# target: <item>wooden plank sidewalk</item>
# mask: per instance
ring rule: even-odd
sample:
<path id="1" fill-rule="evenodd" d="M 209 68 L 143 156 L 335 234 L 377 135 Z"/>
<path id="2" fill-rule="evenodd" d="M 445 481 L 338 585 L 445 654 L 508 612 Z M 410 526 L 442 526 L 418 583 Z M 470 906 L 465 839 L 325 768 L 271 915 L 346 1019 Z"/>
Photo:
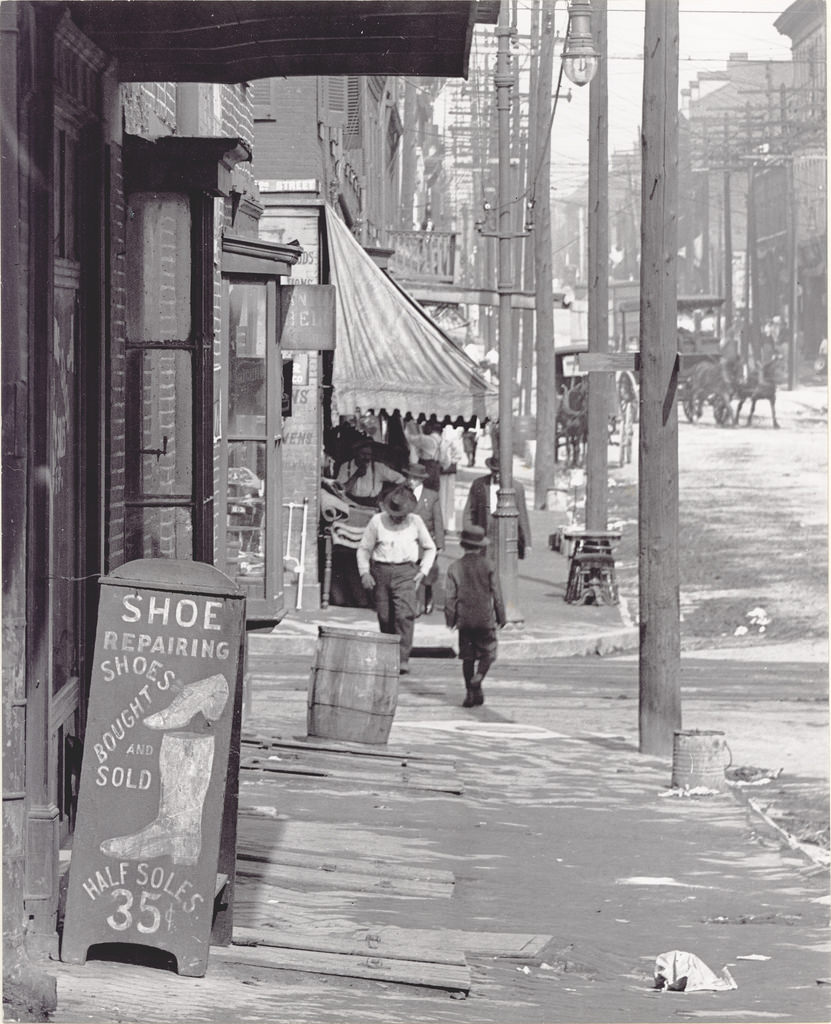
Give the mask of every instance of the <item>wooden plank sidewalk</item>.
<path id="1" fill-rule="evenodd" d="M 319 777 L 338 783 L 362 782 L 369 784 L 462 795 L 464 787 L 452 759 L 418 754 L 408 750 L 391 750 L 382 745 L 350 744 L 312 738 L 296 739 L 258 733 L 244 733 L 242 737 L 241 770 L 245 773 L 252 771 L 267 773 Z"/>

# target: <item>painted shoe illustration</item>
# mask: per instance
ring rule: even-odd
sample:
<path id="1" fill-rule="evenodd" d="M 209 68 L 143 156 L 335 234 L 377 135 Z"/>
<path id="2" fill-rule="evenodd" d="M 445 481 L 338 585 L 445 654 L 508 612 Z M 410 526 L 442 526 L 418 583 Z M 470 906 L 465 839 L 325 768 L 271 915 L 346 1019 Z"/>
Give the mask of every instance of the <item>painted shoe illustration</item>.
<path id="1" fill-rule="evenodd" d="M 204 679 L 188 683 L 166 708 L 143 719 L 145 725 L 153 729 L 177 729 L 186 727 L 197 713 L 201 712 L 209 722 L 214 722 L 221 716 L 228 701 L 229 689 L 225 675 L 215 674 Z"/>
<path id="2" fill-rule="evenodd" d="M 108 857 L 131 859 L 150 858 L 169 855 L 175 864 L 192 865 L 198 862 L 201 849 L 201 826 L 203 807 L 210 782 L 214 751 L 214 737 L 175 733 L 163 735 L 159 756 L 160 788 L 159 812 L 155 820 L 136 833 L 108 839 L 100 844 L 100 851 Z"/>

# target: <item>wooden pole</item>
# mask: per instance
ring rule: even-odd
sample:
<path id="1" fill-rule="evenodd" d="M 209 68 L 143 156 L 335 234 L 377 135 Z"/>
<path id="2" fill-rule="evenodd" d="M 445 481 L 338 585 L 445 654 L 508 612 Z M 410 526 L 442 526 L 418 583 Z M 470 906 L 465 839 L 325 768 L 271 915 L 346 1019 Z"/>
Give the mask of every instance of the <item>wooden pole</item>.
<path id="1" fill-rule="evenodd" d="M 547 491 L 555 485 L 556 411 L 556 364 L 554 348 L 554 317 L 553 306 L 550 183 L 551 175 L 551 144 L 550 127 L 552 98 L 554 39 L 554 0 L 542 0 L 540 53 L 538 73 L 535 134 L 536 159 L 533 171 L 536 181 L 534 219 L 535 302 L 536 308 L 536 454 L 534 462 L 534 483 L 535 507 L 544 509 Z"/>
<path id="2" fill-rule="evenodd" d="M 678 93 L 678 0 L 646 0 L 644 58 L 642 160 L 642 245 L 640 317 L 641 382 L 639 448 L 639 573 L 640 595 L 639 729 L 641 752 L 663 755 L 671 754 L 675 730 L 681 729 L 678 527 L 678 462 L 676 305 Z"/>
<path id="3" fill-rule="evenodd" d="M 760 335 L 761 327 L 760 312 L 762 304 L 760 290 L 756 208 L 757 202 L 756 165 L 752 163 L 750 168 L 747 224 L 748 236 L 748 265 L 747 272 L 749 276 L 750 290 L 748 307 L 749 311 L 749 340 L 750 352 L 754 361 L 759 363 L 761 346 Z"/>
<path id="4" fill-rule="evenodd" d="M 537 160 L 536 135 L 536 118 L 540 38 L 540 0 L 532 0 L 530 33 L 531 47 L 529 85 L 528 124 L 525 173 L 527 196 L 535 195 L 536 183 L 534 179 Z M 534 310 L 526 310 L 522 322 L 521 357 L 521 412 L 526 415 L 533 415 L 537 409 L 532 392 L 533 386 L 535 351 L 536 315 Z M 524 254 L 522 273 L 522 286 L 524 291 L 535 291 L 534 232 L 529 232 L 523 240 Z"/>
<path id="5" fill-rule="evenodd" d="M 608 353 L 608 312 L 609 290 L 608 142 L 607 63 L 607 7 L 606 0 L 592 0 L 592 33 L 595 46 L 600 55 L 596 73 L 590 84 L 590 110 L 588 208 L 589 228 L 588 257 L 589 267 L 588 290 L 588 352 Z M 603 530 L 607 529 L 608 507 L 608 414 L 611 376 L 608 372 L 590 374 L 588 380 L 588 434 L 586 464 L 586 525 L 588 529 Z"/>
<path id="6" fill-rule="evenodd" d="M 799 349 L 798 342 L 799 320 L 798 311 L 799 293 L 799 200 L 796 184 L 796 170 L 793 157 L 786 164 L 789 204 L 791 212 L 789 230 L 789 285 L 788 304 L 789 308 L 788 323 L 789 330 L 788 347 L 787 388 L 792 391 L 798 382 L 798 367 Z"/>
<path id="7" fill-rule="evenodd" d="M 510 149 L 510 132 L 511 90 L 515 83 L 510 63 L 509 44 L 513 31 L 507 23 L 507 4 L 503 1 L 496 31 L 498 42 L 497 59 L 494 80 L 497 95 L 498 159 L 498 269 L 497 288 L 499 295 L 498 326 L 499 386 L 498 408 L 499 413 L 498 448 L 500 475 L 495 516 L 497 523 L 497 568 L 499 572 L 508 623 L 519 625 L 524 621 L 518 606 L 518 513 L 513 478 L 513 400 L 515 355 L 513 342 L 511 297 L 515 288 L 513 263 Z"/>
<path id="8" fill-rule="evenodd" d="M 725 332 L 732 327 L 734 314 L 733 281 L 732 202 L 731 191 L 730 146 L 729 117 L 725 116 L 724 129 L 724 154 L 726 162 L 724 174 L 724 290 L 725 301 L 724 310 Z"/>

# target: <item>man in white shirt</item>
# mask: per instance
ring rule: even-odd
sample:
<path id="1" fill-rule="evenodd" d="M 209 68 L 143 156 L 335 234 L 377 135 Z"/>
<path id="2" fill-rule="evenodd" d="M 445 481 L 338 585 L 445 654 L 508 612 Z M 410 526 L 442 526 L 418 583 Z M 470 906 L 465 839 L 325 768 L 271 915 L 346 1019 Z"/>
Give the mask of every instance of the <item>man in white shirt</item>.
<path id="1" fill-rule="evenodd" d="M 353 458 L 341 466 L 337 476 L 337 482 L 342 485 L 344 491 L 355 503 L 363 505 L 378 505 L 378 499 L 386 484 L 401 484 L 404 480 L 404 476 L 383 463 L 375 460 L 373 442 L 369 437 L 357 442 L 353 448 Z"/>
<path id="2" fill-rule="evenodd" d="M 417 591 L 422 581 L 430 572 L 436 556 L 436 546 L 422 519 L 414 513 L 417 502 L 409 487 L 402 485 L 393 489 L 381 502 L 382 511 L 373 515 L 365 529 L 357 550 L 357 563 L 362 585 L 368 590 L 374 589 L 375 606 L 381 632 L 399 635 L 399 664 L 401 675 L 409 672 L 409 658 L 412 647 L 417 605 Z"/>

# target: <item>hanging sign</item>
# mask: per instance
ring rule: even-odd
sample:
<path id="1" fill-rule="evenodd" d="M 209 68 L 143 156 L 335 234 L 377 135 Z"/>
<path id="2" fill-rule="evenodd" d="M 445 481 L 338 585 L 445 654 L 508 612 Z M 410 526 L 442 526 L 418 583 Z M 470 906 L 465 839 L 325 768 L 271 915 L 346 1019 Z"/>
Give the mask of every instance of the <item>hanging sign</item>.
<path id="1" fill-rule="evenodd" d="M 335 350 L 335 285 L 291 284 L 280 286 L 283 312 L 283 321 L 280 343 L 283 350 L 310 351 Z"/>
<path id="2" fill-rule="evenodd" d="M 225 574 L 207 564 L 163 559 L 132 561 L 102 580 L 97 629 L 61 957 L 65 962 L 84 963 L 90 946 L 101 943 L 136 943 L 161 949 L 175 956 L 180 975 L 203 976 L 206 970 L 216 904 L 228 908 L 233 882 L 244 644 L 245 601 L 241 590 Z"/>

